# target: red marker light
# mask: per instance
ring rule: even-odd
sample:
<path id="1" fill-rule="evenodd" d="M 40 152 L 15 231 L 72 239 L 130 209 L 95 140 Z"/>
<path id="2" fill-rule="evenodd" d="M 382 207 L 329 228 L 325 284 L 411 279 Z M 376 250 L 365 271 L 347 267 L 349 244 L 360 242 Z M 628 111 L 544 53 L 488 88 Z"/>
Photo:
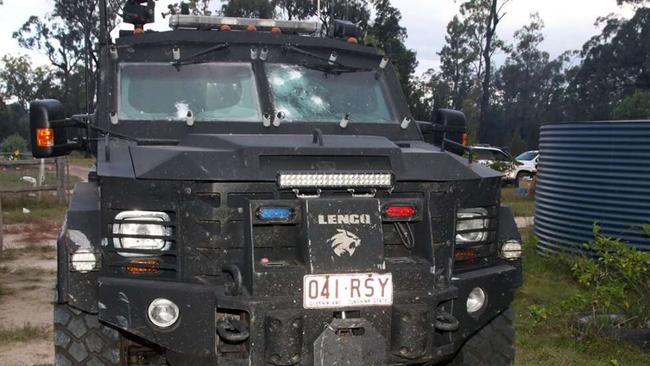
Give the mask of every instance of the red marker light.
<path id="1" fill-rule="evenodd" d="M 386 217 L 393 219 L 409 219 L 415 217 L 416 210 L 414 206 L 408 205 L 392 205 L 385 208 L 385 213 Z"/>

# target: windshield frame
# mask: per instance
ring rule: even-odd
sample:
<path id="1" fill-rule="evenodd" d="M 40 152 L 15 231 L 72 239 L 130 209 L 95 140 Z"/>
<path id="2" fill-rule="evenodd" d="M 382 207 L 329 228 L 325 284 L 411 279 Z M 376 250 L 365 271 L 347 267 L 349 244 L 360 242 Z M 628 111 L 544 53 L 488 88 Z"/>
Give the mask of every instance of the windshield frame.
<path id="1" fill-rule="evenodd" d="M 204 56 L 201 62 L 231 62 L 252 64 L 253 68 L 263 68 L 264 61 L 251 59 L 251 45 L 266 45 L 268 49 L 268 63 L 276 60 L 291 64 L 299 64 L 312 60 L 284 52 L 281 48 L 288 44 L 295 45 L 328 58 L 334 50 L 344 64 L 356 67 L 378 68 L 383 56 L 375 47 L 350 44 L 337 39 L 284 34 L 280 36 L 266 32 L 245 33 L 230 32 L 167 31 L 163 32 L 147 32 L 137 36 L 116 38 L 117 57 L 112 57 L 107 52 L 103 55 L 105 63 L 101 69 L 102 81 L 107 87 L 100 88 L 96 116 L 98 126 L 120 133 L 144 139 L 175 139 L 180 141 L 189 134 L 312 134 L 317 128 L 325 134 L 364 135 L 380 136 L 395 141 L 422 141 L 422 134 L 416 123 L 410 123 L 407 128 L 401 128 L 400 124 L 350 123 L 344 130 L 339 124 L 327 123 L 286 123 L 279 126 L 266 126 L 262 123 L 245 123 L 229 121 L 215 121 L 196 123 L 191 127 L 186 124 L 161 120 L 136 121 L 115 119 L 117 104 L 117 72 L 121 63 L 144 62 L 172 62 L 172 50 L 178 46 L 182 55 L 195 53 L 217 43 L 229 42 L 230 46 L 227 52 L 217 52 Z M 389 102 L 394 108 L 395 117 L 399 120 L 412 116 L 392 62 L 378 72 L 389 96 Z M 266 96 L 261 94 L 262 113 L 274 114 L 274 107 Z M 265 75 L 256 80 L 259 92 L 268 93 Z"/>
<path id="2" fill-rule="evenodd" d="M 254 106 L 257 113 L 256 119 L 243 120 L 231 119 L 196 119 L 197 114 L 193 111 L 194 117 L 197 122 L 201 124 L 208 123 L 220 123 L 229 122 L 251 124 L 262 123 L 263 107 L 262 99 L 260 97 L 262 90 L 258 84 L 256 73 L 256 69 L 251 62 L 223 61 L 211 61 L 206 63 L 185 65 L 182 68 L 186 68 L 215 65 L 235 65 L 246 66 L 251 74 L 251 88 L 253 95 Z M 145 118 L 139 119 L 132 116 L 125 116 L 129 118 L 122 118 L 122 76 L 123 68 L 127 66 L 163 66 L 173 68 L 175 67 L 169 62 L 142 62 L 137 61 L 133 62 L 122 62 L 117 65 L 115 93 L 116 107 L 115 111 L 117 116 L 120 121 L 130 121 L 137 123 L 156 121 L 160 121 L 172 123 L 178 123 L 184 121 L 184 118 L 172 116 L 165 118 Z"/>

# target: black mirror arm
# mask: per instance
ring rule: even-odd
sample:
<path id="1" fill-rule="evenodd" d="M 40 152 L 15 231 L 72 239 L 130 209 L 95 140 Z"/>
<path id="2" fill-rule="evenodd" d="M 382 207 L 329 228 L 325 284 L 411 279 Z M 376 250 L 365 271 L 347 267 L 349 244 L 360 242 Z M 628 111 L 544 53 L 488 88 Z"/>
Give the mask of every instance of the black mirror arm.
<path id="1" fill-rule="evenodd" d="M 126 140 L 133 141 L 137 143 L 141 142 L 139 139 L 111 131 L 107 129 L 102 128 L 90 123 L 90 115 L 86 114 L 80 114 L 78 115 L 74 115 L 69 118 L 64 119 L 60 120 L 54 120 L 50 122 L 53 127 L 72 127 L 76 128 L 93 130 L 102 134 Z"/>

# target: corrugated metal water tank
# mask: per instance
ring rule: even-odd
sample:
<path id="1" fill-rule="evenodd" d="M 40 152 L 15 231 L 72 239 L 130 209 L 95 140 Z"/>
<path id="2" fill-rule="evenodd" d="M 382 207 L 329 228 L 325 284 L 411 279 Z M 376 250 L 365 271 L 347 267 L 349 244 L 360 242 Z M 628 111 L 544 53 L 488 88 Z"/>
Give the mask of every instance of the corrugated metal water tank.
<path id="1" fill-rule="evenodd" d="M 542 126 L 540 138 L 540 156 L 535 215 L 535 231 L 539 239 L 539 251 L 550 253 L 561 251 L 579 251 L 583 244 L 593 239 L 592 227 L 595 221 L 599 223 L 605 235 L 619 238 L 645 251 L 650 251 L 650 238 L 643 234 L 642 225 L 650 222 L 650 121 L 618 121 L 608 122 L 556 123 Z"/>

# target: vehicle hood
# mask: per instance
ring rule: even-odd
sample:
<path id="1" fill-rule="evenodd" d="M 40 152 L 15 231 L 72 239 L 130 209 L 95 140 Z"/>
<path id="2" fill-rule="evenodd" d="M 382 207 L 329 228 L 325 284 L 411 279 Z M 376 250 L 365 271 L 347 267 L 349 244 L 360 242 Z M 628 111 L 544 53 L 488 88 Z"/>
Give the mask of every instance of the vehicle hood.
<path id="1" fill-rule="evenodd" d="M 475 179 L 500 176 L 499 174 L 478 164 L 468 164 L 467 159 L 442 151 L 438 148 L 421 141 L 409 142 L 394 142 L 384 137 L 374 136 L 325 135 L 318 138 L 311 135 L 246 135 L 188 134 L 175 146 L 149 146 L 123 142 L 110 146 L 111 156 L 109 161 L 102 162 L 106 157 L 102 148 L 98 148 L 98 176 L 131 176 L 138 179 L 211 181 L 275 181 L 279 172 L 286 171 L 388 171 L 393 173 L 397 181 L 439 181 Z M 124 166 L 124 160 L 131 166 Z"/>

